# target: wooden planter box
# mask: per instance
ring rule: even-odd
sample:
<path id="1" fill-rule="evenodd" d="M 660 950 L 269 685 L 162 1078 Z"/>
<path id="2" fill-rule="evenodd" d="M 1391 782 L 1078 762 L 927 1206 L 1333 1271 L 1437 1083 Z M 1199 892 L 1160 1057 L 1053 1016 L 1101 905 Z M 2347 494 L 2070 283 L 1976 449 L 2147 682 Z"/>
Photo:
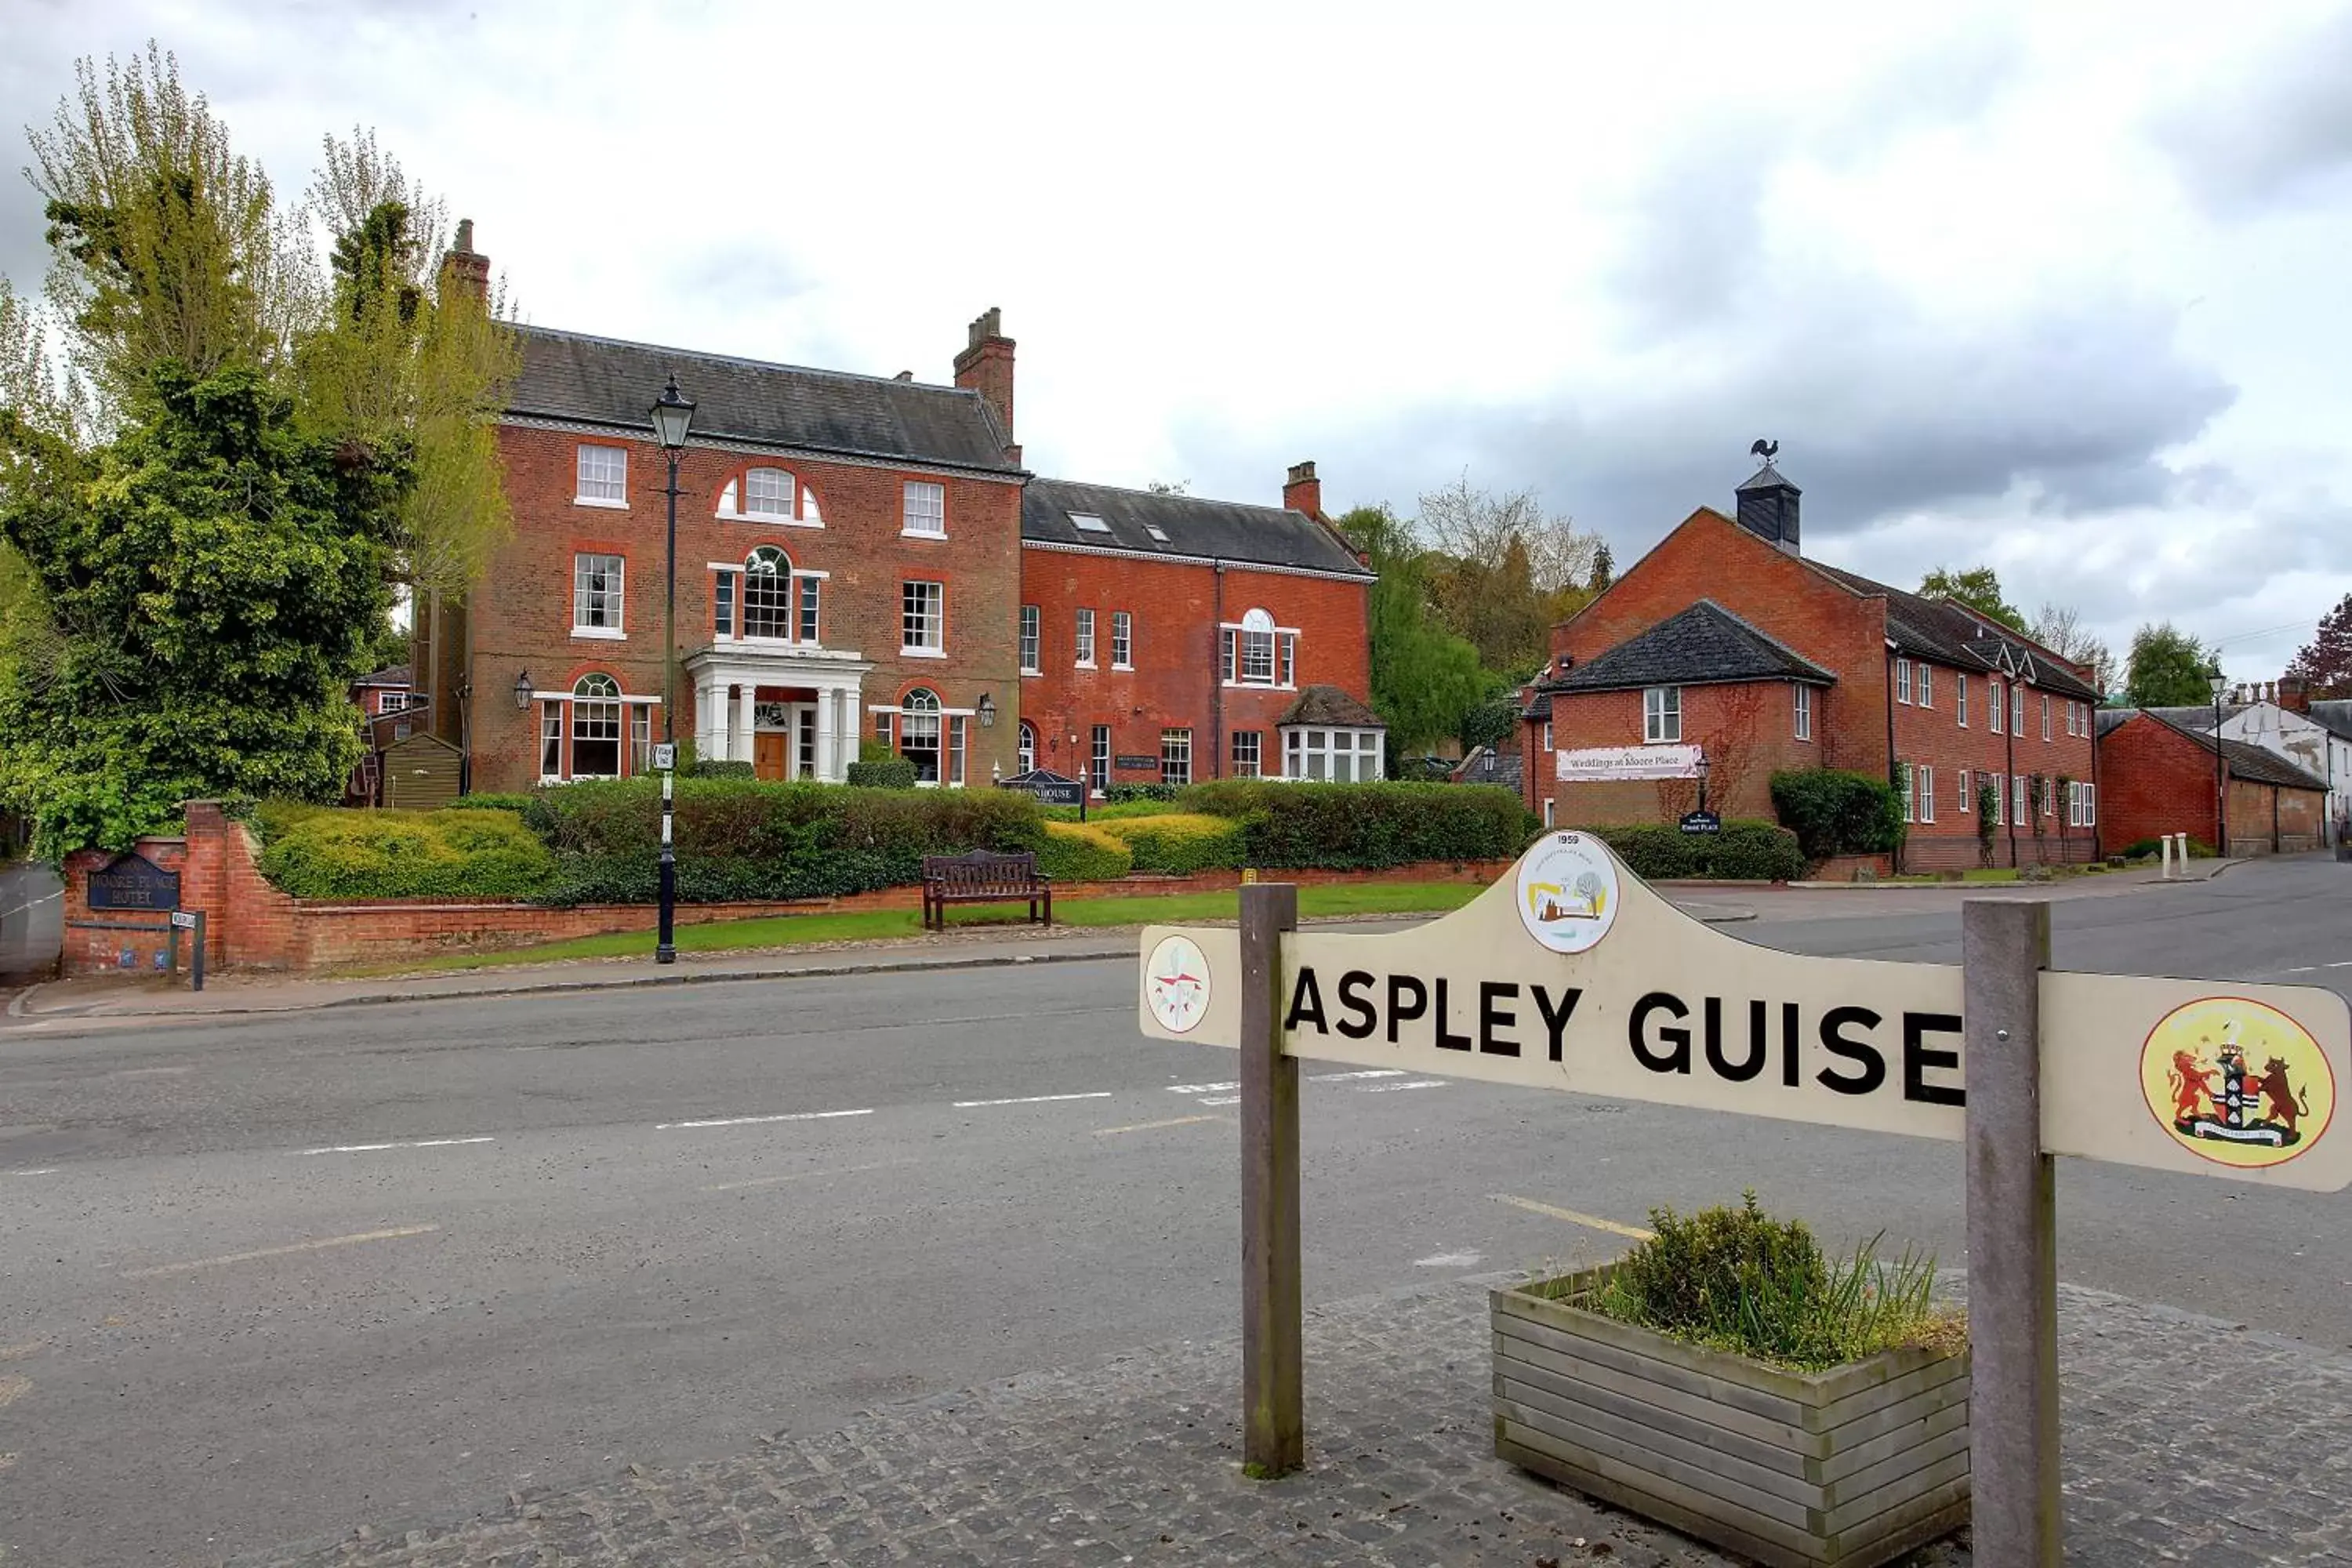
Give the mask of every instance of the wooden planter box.
<path id="1" fill-rule="evenodd" d="M 1489 1294 L 1494 1341 L 1494 1421 L 1496 1455 L 1538 1474 L 1775 1568 L 1873 1568 L 1965 1524 L 1969 1515 L 1969 1353 L 1905 1347 L 1815 1375 L 1784 1372 L 1590 1313 L 1571 1305 L 1607 1276 L 1605 1268 Z"/>

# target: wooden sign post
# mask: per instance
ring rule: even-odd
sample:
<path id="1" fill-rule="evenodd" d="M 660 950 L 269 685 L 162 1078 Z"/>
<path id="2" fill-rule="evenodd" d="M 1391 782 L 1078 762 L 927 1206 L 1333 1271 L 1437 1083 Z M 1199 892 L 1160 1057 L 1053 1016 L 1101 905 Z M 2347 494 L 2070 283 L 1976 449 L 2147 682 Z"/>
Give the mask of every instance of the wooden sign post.
<path id="1" fill-rule="evenodd" d="M 1295 889 L 1277 883 L 1244 887 L 1241 930 L 1153 927 L 1143 932 L 1139 1023 L 1147 1037 L 1240 1047 L 1244 1165 L 1245 1458 L 1253 1475 L 1278 1475 L 1303 1463 L 1297 1058 L 1306 1058 L 1965 1142 L 1967 1155 L 1973 1386 L 1972 1468 L 1979 1554 L 2007 1568 L 2046 1568 L 2058 1561 L 2059 1521 L 2053 1155 L 2062 1154 L 2316 1192 L 2352 1185 L 2352 1134 L 2331 1135 L 2339 1085 L 2352 1082 L 2352 1011 L 2323 989 L 2052 972 L 2047 905 L 1990 899 L 1964 904 L 1963 966 L 1811 957 L 1750 945 L 1692 920 L 1624 870 L 1597 838 L 1559 831 L 1541 837 L 1506 878 L 1457 912 L 1407 932 L 1297 932 Z"/>

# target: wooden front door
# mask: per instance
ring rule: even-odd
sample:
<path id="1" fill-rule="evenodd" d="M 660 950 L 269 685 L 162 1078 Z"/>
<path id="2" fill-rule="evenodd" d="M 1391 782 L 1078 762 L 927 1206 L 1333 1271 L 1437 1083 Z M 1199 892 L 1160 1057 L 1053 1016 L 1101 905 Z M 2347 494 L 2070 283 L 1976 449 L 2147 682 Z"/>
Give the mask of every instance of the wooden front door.
<path id="1" fill-rule="evenodd" d="M 754 765 L 756 777 L 764 780 L 784 780 L 788 775 L 788 735 L 779 732 L 757 732 L 754 737 Z"/>

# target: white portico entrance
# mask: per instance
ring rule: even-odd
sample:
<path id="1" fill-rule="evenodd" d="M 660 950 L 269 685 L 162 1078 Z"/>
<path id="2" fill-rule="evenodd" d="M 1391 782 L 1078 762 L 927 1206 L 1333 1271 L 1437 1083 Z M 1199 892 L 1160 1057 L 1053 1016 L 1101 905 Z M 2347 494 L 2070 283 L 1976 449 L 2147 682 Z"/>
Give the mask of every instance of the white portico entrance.
<path id="1" fill-rule="evenodd" d="M 695 651 L 682 661 L 693 686 L 698 756 L 751 763 L 761 777 L 845 781 L 847 765 L 858 755 L 861 678 L 873 668 L 853 652 L 803 644 L 760 647 L 756 639 L 730 639 Z"/>

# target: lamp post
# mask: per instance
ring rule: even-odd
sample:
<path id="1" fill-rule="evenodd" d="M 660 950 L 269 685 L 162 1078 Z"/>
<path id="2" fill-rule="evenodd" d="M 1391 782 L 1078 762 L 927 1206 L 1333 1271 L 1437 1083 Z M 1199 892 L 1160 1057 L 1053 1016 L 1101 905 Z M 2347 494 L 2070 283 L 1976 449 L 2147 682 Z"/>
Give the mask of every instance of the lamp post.
<path id="1" fill-rule="evenodd" d="M 2226 770 L 2221 734 L 2221 700 L 2226 688 L 2225 679 L 2217 663 L 2211 669 L 2209 682 L 2213 704 L 2213 740 L 2216 761 L 2217 837 L 2216 852 L 2225 858 L 2229 855 L 2227 826 Z"/>
<path id="2" fill-rule="evenodd" d="M 1695 764 L 1695 773 L 1697 783 L 1697 810 L 1701 815 L 1706 812 L 1706 783 L 1710 769 L 1708 759 L 1702 750 Z"/>
<path id="3" fill-rule="evenodd" d="M 675 712 L 676 640 L 675 637 L 677 528 L 679 462 L 695 407 L 694 402 L 681 395 L 674 373 L 661 395 L 649 410 L 656 435 L 667 460 L 667 519 L 663 693 L 664 753 L 669 763 L 662 769 L 662 798 L 658 880 L 659 911 L 656 958 L 658 964 L 675 963 L 674 927 L 676 877 L 674 848 Z"/>

